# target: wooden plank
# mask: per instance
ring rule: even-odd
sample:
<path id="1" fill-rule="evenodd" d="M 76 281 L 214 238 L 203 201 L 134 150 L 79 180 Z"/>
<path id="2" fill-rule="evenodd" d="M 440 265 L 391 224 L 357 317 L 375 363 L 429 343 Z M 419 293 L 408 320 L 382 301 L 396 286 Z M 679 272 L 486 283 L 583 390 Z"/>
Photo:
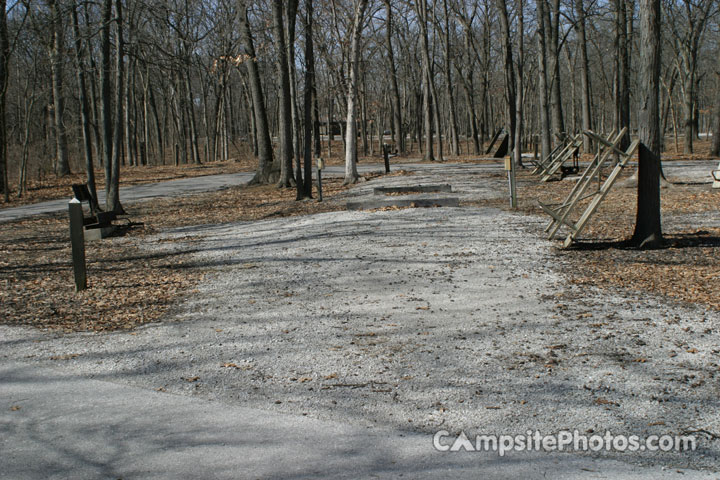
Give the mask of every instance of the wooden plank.
<path id="1" fill-rule="evenodd" d="M 566 144 L 562 143 L 556 146 L 549 154 L 548 156 L 538 162 L 538 165 L 532 173 L 534 175 L 539 173 L 542 169 L 543 173 L 548 165 L 552 164 L 552 160 L 556 154 L 560 151 L 565 148 Z"/>
<path id="2" fill-rule="evenodd" d="M 74 280 L 77 292 L 87 289 L 87 276 L 85 252 L 85 246 L 82 203 L 75 198 L 69 202 L 69 213 L 70 235 L 74 276 Z"/>
<path id="3" fill-rule="evenodd" d="M 592 183 L 594 177 L 598 174 L 609 157 L 608 151 L 604 151 L 602 155 L 598 153 L 595 158 L 586 169 L 578 182 L 563 203 L 566 207 L 560 222 L 552 221 L 545 231 L 550 231 L 548 239 L 553 239 L 561 227 L 579 202 L 588 197 L 584 195 L 587 190 Z M 615 144 L 620 142 L 627 129 L 625 127 L 615 139 Z"/>
<path id="4" fill-rule="evenodd" d="M 579 140 L 580 135 L 576 135 L 572 140 L 566 147 L 561 154 L 546 171 L 545 176 L 540 180 L 545 182 L 551 178 L 560 168 L 561 166 L 571 158 L 575 151 L 577 149 L 581 146 L 581 142 Z"/>
<path id="5" fill-rule="evenodd" d="M 569 234 L 564 243 L 563 248 L 568 248 L 574 241 L 576 237 L 580 234 L 599 206 L 611 189 L 616 180 L 639 146 L 639 140 L 635 140 L 629 147 L 627 151 L 623 152 L 620 162 L 617 164 L 602 186 L 599 193 L 593 200 L 575 225 L 575 230 Z"/>

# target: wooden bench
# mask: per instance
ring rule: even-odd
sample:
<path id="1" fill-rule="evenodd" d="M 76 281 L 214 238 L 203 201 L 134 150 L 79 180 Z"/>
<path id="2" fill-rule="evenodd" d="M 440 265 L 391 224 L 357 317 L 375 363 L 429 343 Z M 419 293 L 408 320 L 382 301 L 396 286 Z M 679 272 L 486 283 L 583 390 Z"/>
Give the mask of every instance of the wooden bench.
<path id="1" fill-rule="evenodd" d="M 100 211 L 97 206 L 97 201 L 95 201 L 86 184 L 73 184 L 72 187 L 74 198 L 82 203 L 87 202 L 90 212 L 90 217 L 83 217 L 83 222 L 86 233 L 85 240 L 95 240 L 103 238 L 111 233 L 114 229 L 112 222 L 118 218 L 116 212 L 108 212 Z"/>

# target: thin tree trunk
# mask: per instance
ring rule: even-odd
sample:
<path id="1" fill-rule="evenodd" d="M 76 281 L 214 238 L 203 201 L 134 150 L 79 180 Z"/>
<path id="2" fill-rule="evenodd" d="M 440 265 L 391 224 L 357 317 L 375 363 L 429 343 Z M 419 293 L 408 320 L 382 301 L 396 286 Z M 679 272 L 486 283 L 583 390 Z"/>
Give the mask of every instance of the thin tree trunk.
<path id="1" fill-rule="evenodd" d="M 619 132 L 623 128 L 628 127 L 628 133 L 623 139 L 620 145 L 620 149 L 626 149 L 630 142 L 629 130 L 630 124 L 630 101 L 629 82 L 630 78 L 629 59 L 629 45 L 627 30 L 627 8 L 625 0 L 615 0 L 616 16 L 616 86 L 615 97 L 616 101 L 615 124 L 615 129 Z"/>
<path id="2" fill-rule="evenodd" d="M 347 109 L 345 153 L 345 175 L 344 184 L 352 184 L 357 182 L 359 178 L 357 170 L 357 140 L 356 107 L 358 92 L 359 63 L 361 46 L 361 38 L 364 20 L 364 15 L 368 4 L 368 0 L 358 0 L 355 9 L 354 17 L 351 36 L 350 59 L 350 70 L 347 88 Z"/>
<path id="3" fill-rule="evenodd" d="M 560 46 L 559 42 L 560 12 L 560 0 L 552 0 L 552 12 L 549 7 L 545 11 L 545 22 L 546 40 L 549 40 L 548 46 L 549 70 L 551 71 L 550 84 L 550 107 L 551 111 L 553 128 L 555 133 L 565 133 L 565 129 L 562 105 L 560 69 Z M 540 2 L 549 0 L 537 0 Z"/>
<path id="4" fill-rule="evenodd" d="M 295 53 L 296 23 L 299 0 L 286 0 L 285 14 L 286 24 L 286 42 L 290 89 L 293 150 L 293 155 L 296 165 L 296 183 L 299 191 L 303 191 L 301 142 L 300 123 L 300 116 L 298 106 L 299 101 L 297 90 L 297 74 L 295 60 Z"/>
<path id="5" fill-rule="evenodd" d="M 515 146 L 516 122 L 516 88 L 514 68 L 512 54 L 510 27 L 505 0 L 497 0 L 497 7 L 499 12 L 502 37 L 502 46 L 505 80 L 506 104 L 506 117 L 510 127 L 510 150 L 513 150 Z"/>
<path id="6" fill-rule="evenodd" d="M 51 59 L 52 84 L 54 120 L 56 143 L 56 159 L 57 165 L 56 173 L 61 176 L 69 175 L 71 173 L 69 164 L 67 134 L 65 124 L 65 107 L 63 83 L 64 40 L 61 8 L 57 0 L 48 0 L 52 18 L 52 42 L 50 55 Z"/>
<path id="7" fill-rule="evenodd" d="M 720 156 L 720 73 L 718 73 L 716 77 L 718 84 L 716 88 L 715 99 L 715 104 L 713 110 L 713 127 L 714 129 L 712 137 L 711 154 L 713 156 Z"/>
<path id="8" fill-rule="evenodd" d="M 279 124 L 280 176 L 277 187 L 291 187 L 293 182 L 292 163 L 293 152 L 292 131 L 292 105 L 290 79 L 285 38 L 284 15 L 284 2 L 280 0 L 273 0 L 272 4 L 274 33 L 276 48 L 276 63 L 278 78 L 280 86 L 279 91 L 280 100 L 278 123 Z"/>
<path id="9" fill-rule="evenodd" d="M 274 182 L 277 178 L 279 168 L 273 162 L 273 155 L 267 113 L 254 44 L 248 20 L 246 0 L 239 0 L 240 37 L 244 48 L 244 52 L 248 59 L 245 63 L 247 67 L 250 88 L 253 99 L 253 107 L 258 138 L 258 167 L 255 175 L 251 183 L 260 183 L 265 184 Z"/>
<path id="10" fill-rule="evenodd" d="M 5 0 L 0 0 L 0 41 L 0 188 L 3 194 L 4 201 L 9 203 L 10 187 L 8 179 L 7 148 L 6 96 L 9 78 L 9 62 L 10 48 L 7 24 L 7 9 Z"/>
<path id="11" fill-rule="evenodd" d="M 102 21 L 100 29 L 101 39 L 101 59 L 100 80 L 101 86 L 100 105 L 102 140 L 102 157 L 105 176 L 106 210 L 112 210 L 114 205 L 110 194 L 112 181 L 112 167 L 113 135 L 112 112 L 113 104 L 111 74 L 112 76 L 111 31 L 113 0 L 104 0 L 102 10 Z"/>
<path id="12" fill-rule="evenodd" d="M 386 14 L 386 46 L 388 53 L 388 64 L 390 79 L 392 100 L 391 101 L 392 122 L 393 126 L 392 132 L 395 145 L 400 153 L 405 153 L 405 135 L 402 122 L 402 110 L 397 78 L 397 71 L 395 63 L 394 52 L 392 44 L 392 28 L 393 24 L 392 19 L 392 6 L 390 0 L 385 0 Z"/>
<path id="13" fill-rule="evenodd" d="M 74 38 L 74 49 L 76 64 L 76 72 L 78 84 L 78 92 L 80 103 L 80 110 L 85 162 L 87 178 L 87 185 L 92 197 L 93 206 L 96 210 L 99 207 L 97 199 L 97 192 L 93 161 L 92 142 L 92 133 L 90 123 L 90 108 L 87 96 L 86 80 L 85 77 L 84 50 L 82 40 L 80 35 L 79 22 L 76 2 L 72 1 L 71 10 Z"/>
<path id="14" fill-rule="evenodd" d="M 519 167 L 523 167 L 522 157 L 523 113 L 523 85 L 524 49 L 524 0 L 516 0 L 518 10 L 517 17 L 517 30 L 518 28 L 517 43 L 518 47 L 517 52 L 518 57 L 517 64 L 516 104 L 516 109 L 515 113 L 516 117 L 514 137 L 514 162 Z"/>
<path id="15" fill-rule="evenodd" d="M 305 35 L 305 58 L 304 113 L 304 181 L 301 190 L 298 183 L 297 199 L 306 198 L 312 198 L 312 139 L 314 130 L 313 113 L 313 93 L 315 89 L 315 65 L 313 45 L 313 5 L 312 0 L 306 0 L 305 11 L 304 31 Z M 299 171 L 296 177 L 301 178 L 301 174 Z"/>
<path id="16" fill-rule="evenodd" d="M 123 86 L 124 74 L 124 53 L 123 30 L 123 15 L 122 8 L 123 0 L 115 0 L 116 24 L 116 48 L 115 67 L 116 82 L 115 89 L 117 110 L 114 121 L 113 141 L 111 165 L 111 176 L 110 183 L 107 189 L 107 198 L 108 210 L 121 214 L 125 213 L 120 201 L 119 192 L 119 184 L 122 142 L 123 138 L 123 117 L 122 112 L 124 85 Z"/>
<path id="17" fill-rule="evenodd" d="M 583 0 L 576 0 L 575 4 L 577 15 L 577 28 L 579 40 L 580 60 L 581 93 L 582 127 L 583 130 L 592 130 L 591 101 L 588 57 L 587 52 L 587 44 L 585 18 L 586 14 Z M 584 135 L 584 144 L 583 149 L 585 153 L 592 153 L 592 143 L 590 137 Z"/>
<path id="18" fill-rule="evenodd" d="M 421 50 L 423 66 L 424 82 L 425 87 L 423 104 L 425 116 L 426 145 L 425 160 L 435 160 L 433 150 L 433 134 L 437 134 L 438 148 L 437 161 L 443 161 L 442 146 L 442 131 L 439 119 L 439 108 L 437 95 L 435 89 L 429 43 L 428 24 L 428 11 L 427 0 L 418 0 L 415 6 L 419 19 L 421 39 Z"/>
<path id="19" fill-rule="evenodd" d="M 444 13 L 445 17 L 445 33 L 444 37 L 445 57 L 444 68 L 446 88 L 446 93 L 448 97 L 450 126 L 451 154 L 455 156 L 459 156 L 459 142 L 457 122 L 457 115 L 455 102 L 452 85 L 451 70 L 452 55 L 450 41 L 450 18 L 447 0 L 443 0 Z"/>
<path id="20" fill-rule="evenodd" d="M 552 140 L 551 139 L 550 114 L 549 109 L 547 83 L 547 52 L 545 22 L 538 22 L 538 29 L 537 33 L 538 39 L 538 49 L 539 53 L 538 58 L 539 65 L 538 76 L 538 90 L 540 117 L 540 128 L 541 160 L 543 161 L 548 157 L 551 151 Z M 545 18 L 545 0 L 537 0 L 537 10 L 539 18 Z"/>

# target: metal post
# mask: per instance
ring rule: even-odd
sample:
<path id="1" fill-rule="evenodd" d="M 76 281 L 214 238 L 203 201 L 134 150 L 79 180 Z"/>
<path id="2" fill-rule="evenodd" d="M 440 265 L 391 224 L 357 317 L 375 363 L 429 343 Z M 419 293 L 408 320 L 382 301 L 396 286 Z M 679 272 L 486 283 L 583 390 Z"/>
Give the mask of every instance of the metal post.
<path id="1" fill-rule="evenodd" d="M 75 283 L 77 292 L 87 289 L 87 282 L 84 235 L 84 229 L 82 205 L 80 201 L 74 198 L 69 203 L 70 235 L 72 250 L 72 257 Z"/>

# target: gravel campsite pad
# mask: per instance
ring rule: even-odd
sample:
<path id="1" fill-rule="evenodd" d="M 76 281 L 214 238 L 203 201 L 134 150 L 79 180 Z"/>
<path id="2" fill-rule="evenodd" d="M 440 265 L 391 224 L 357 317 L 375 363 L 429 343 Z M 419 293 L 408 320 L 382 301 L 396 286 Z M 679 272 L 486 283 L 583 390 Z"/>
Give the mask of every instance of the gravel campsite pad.
<path id="1" fill-rule="evenodd" d="M 441 429 L 472 434 L 521 434 L 534 429 L 547 434 L 576 429 L 585 434 L 676 435 L 699 432 L 697 452 L 628 454 L 598 453 L 623 460 L 676 467 L 715 468 L 720 464 L 720 413 L 718 392 L 720 315 L 716 311 L 645 295 L 598 290 L 569 284 L 562 273 L 572 267 L 541 234 L 546 220 L 487 207 L 463 207 L 326 213 L 309 216 L 174 230 L 152 249 L 195 250 L 193 262 L 207 273 L 197 291 L 174 308 L 167 321 L 142 327 L 130 333 L 52 335 L 26 329 L 1 327 L 0 333 L 10 340 L 3 355 L 30 359 L 105 379 L 178 394 L 195 395 L 230 403 L 374 427 L 390 427 L 430 433 Z M 503 195 L 504 183 L 480 184 L 460 170 L 443 178 L 464 202 Z M 370 185 L 361 185 L 348 198 L 368 195 Z M 408 183 L 408 178 L 390 178 L 384 185 Z M 412 184 L 432 179 L 416 174 Z"/>

